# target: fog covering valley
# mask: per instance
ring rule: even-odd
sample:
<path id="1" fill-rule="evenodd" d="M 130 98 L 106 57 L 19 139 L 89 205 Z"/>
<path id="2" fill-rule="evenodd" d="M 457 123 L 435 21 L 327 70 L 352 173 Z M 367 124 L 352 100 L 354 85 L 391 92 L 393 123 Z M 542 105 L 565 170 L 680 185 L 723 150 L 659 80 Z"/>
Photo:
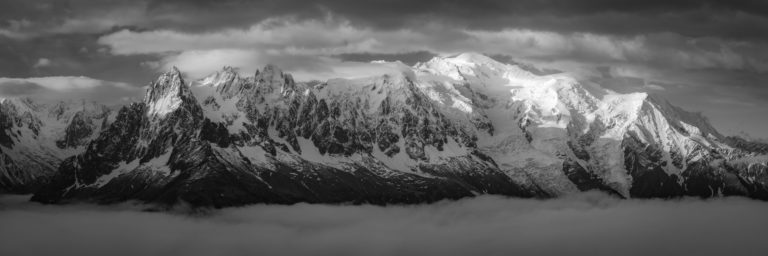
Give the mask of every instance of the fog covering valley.
<path id="1" fill-rule="evenodd" d="M 263 255 L 419 255 L 499 255 L 768 256 L 768 9 L 768 0 L 576 0 L 99 0 L 0 0 L 0 256 Z"/>
<path id="2" fill-rule="evenodd" d="M 483 196 L 455 201 L 443 201 L 432 204 L 382 207 L 370 205 L 260 205 L 207 211 L 201 214 L 147 212 L 139 205 L 100 206 L 92 205 L 44 205 L 27 202 L 28 196 L 0 196 L 0 255 L 299 255 L 588 255 L 765 255 L 768 250 L 768 217 L 768 203 L 743 198 L 652 200 L 623 200 L 593 191 L 560 198 L 544 200 Z"/>

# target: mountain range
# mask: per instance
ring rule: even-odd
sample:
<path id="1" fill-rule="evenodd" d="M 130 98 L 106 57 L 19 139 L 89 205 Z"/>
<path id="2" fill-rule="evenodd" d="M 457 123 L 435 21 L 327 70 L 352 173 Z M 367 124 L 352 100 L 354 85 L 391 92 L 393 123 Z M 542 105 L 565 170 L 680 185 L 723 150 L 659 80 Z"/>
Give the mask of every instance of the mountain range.
<path id="1" fill-rule="evenodd" d="M 559 196 L 595 189 L 624 198 L 653 198 L 741 196 L 768 200 L 768 144 L 720 135 L 701 114 L 685 111 L 656 96 L 645 93 L 618 93 L 563 72 L 533 72 L 525 66 L 499 62 L 480 54 L 468 53 L 436 58 L 411 66 L 398 62 L 381 62 L 392 70 L 370 78 L 332 79 L 325 82 L 295 82 L 291 75 L 270 64 L 251 76 L 242 76 L 231 66 L 200 80 L 186 81 L 175 67 L 149 84 L 143 101 L 115 108 L 83 101 L 44 105 L 25 98 L 2 99 L 0 108 L 0 191 L 7 193 L 35 193 L 31 200 L 46 203 L 88 202 L 103 203 L 134 201 L 165 206 L 183 205 L 221 207 L 261 203 L 360 203 L 383 204 L 419 203 L 489 194 L 542 198 Z"/>

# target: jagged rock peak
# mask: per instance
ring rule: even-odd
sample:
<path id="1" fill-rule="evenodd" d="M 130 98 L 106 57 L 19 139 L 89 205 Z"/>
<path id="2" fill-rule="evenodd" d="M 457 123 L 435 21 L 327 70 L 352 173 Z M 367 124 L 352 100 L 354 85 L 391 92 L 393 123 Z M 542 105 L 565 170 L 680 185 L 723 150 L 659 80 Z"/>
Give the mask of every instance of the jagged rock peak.
<path id="1" fill-rule="evenodd" d="M 181 73 L 175 66 L 171 70 L 159 76 L 157 80 L 150 84 L 145 95 L 144 102 L 148 107 L 148 115 L 164 115 L 176 109 L 183 102 L 184 98 L 193 97 L 188 87 L 184 81 Z"/>
<path id="2" fill-rule="evenodd" d="M 14 112 L 20 114 L 27 112 L 38 112 L 46 110 L 47 106 L 36 102 L 32 99 L 28 97 L 10 97 L 0 101 L 0 111 L 9 111 Z"/>
<path id="3" fill-rule="evenodd" d="M 30 98 L 28 97 L 9 97 L 7 98 L 3 98 L 0 102 L 0 103 L 5 104 L 11 104 L 25 106 L 32 108 L 36 108 L 40 105 Z"/>
<path id="4" fill-rule="evenodd" d="M 229 73 L 237 73 L 238 69 L 238 68 L 230 66 L 224 66 L 222 69 L 222 71 Z"/>
<path id="5" fill-rule="evenodd" d="M 150 84 L 145 95 L 144 103 L 148 103 L 154 101 L 159 98 L 169 93 L 181 93 L 183 89 L 182 86 L 184 82 L 180 71 L 174 66 L 172 69 L 160 75 L 154 82 L 150 83 Z"/>
<path id="6" fill-rule="evenodd" d="M 78 100 L 62 100 L 48 106 L 47 108 L 49 116 L 58 119 L 67 118 L 71 117 L 72 113 L 82 113 L 88 116 L 103 116 L 105 113 L 110 111 L 110 108 L 102 104 L 96 102 L 83 99 Z"/>
<path id="7" fill-rule="evenodd" d="M 289 74 L 284 73 L 281 69 L 274 65 L 268 63 L 261 71 L 257 70 L 255 74 L 255 80 L 260 83 L 265 83 L 271 86 L 279 86 L 282 94 L 288 89 L 295 89 L 295 83 L 293 77 Z"/>
<path id="8" fill-rule="evenodd" d="M 388 73 L 365 78 L 333 79 L 321 84 L 294 84 L 292 77 L 271 64 L 257 71 L 253 77 L 239 77 L 233 68 L 227 67 L 210 77 L 218 84 L 202 82 L 188 88 L 175 68 L 150 85 L 144 102 L 122 108 L 107 129 L 90 142 L 85 153 L 60 164 L 58 177 L 32 199 L 45 203 L 84 199 L 96 202 L 118 202 L 133 199 L 154 203 L 220 207 L 257 203 L 331 202 L 416 203 L 488 193 L 515 196 L 555 196 L 595 189 L 627 197 L 657 197 L 739 195 L 768 199 L 768 157 L 754 157 L 765 148 L 734 139 L 731 143 L 749 153 L 733 150 L 708 137 L 715 131 L 701 115 L 681 111 L 669 105 L 652 102 L 646 93 L 622 94 L 583 83 L 566 73 L 539 75 L 514 64 L 505 64 L 474 52 L 448 57 L 438 57 L 410 68 L 398 62 L 380 62 Z M 77 149 L 101 128 L 83 116 L 76 118 L 68 132 Z M 24 134 L 37 134 L 42 126 L 30 121 Z M 12 138 L 0 128 L 0 144 Z M 34 162 L 22 153 L 15 163 Z M 165 118 L 156 118 L 155 113 L 168 114 Z"/>
<path id="9" fill-rule="evenodd" d="M 221 71 L 216 72 L 204 78 L 199 81 L 199 85 L 215 87 L 219 87 L 227 85 L 240 78 L 237 68 L 229 66 L 224 66 Z"/>

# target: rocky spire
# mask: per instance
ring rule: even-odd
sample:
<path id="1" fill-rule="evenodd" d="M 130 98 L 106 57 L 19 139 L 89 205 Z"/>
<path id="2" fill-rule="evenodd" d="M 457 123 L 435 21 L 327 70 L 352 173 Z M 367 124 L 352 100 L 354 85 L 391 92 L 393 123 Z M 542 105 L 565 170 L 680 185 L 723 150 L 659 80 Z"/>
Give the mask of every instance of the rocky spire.
<path id="1" fill-rule="evenodd" d="M 145 95 L 144 102 L 148 107 L 148 115 L 164 115 L 169 113 L 176 109 L 181 105 L 185 98 L 189 98 L 193 97 L 188 87 L 183 79 L 180 71 L 175 66 L 171 70 L 159 76 L 157 80 L 150 84 Z"/>
<path id="2" fill-rule="evenodd" d="M 272 87 L 276 89 L 279 88 L 281 93 L 286 93 L 290 89 L 295 89 L 295 83 L 293 78 L 290 74 L 286 74 L 279 68 L 272 64 L 268 64 L 260 71 L 257 70 L 255 77 L 256 82 L 261 84 L 265 84 Z"/>
<path id="3" fill-rule="evenodd" d="M 200 82 L 201 84 L 213 87 L 226 87 L 231 85 L 234 81 L 239 79 L 238 69 L 230 66 L 224 66 L 221 71 L 219 71 L 202 79 Z"/>

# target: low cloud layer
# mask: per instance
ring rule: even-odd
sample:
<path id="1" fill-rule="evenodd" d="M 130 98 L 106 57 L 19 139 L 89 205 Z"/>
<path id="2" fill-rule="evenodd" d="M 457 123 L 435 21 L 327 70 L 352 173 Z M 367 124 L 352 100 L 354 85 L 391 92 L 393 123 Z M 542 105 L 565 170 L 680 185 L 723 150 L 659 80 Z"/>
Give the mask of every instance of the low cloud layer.
<path id="1" fill-rule="evenodd" d="M 543 201 L 489 196 L 425 205 L 384 207 L 370 206 L 340 206 L 299 204 L 291 206 L 262 205 L 221 210 L 201 218 L 163 213 L 147 213 L 107 207 L 83 206 L 41 206 L 19 201 L 19 197 L 0 197 L 0 254 L 5 255 L 552 255 L 763 255 L 768 248 L 766 241 L 768 222 L 764 215 L 768 210 L 768 203 L 739 198 L 708 200 L 689 199 L 664 201 L 656 200 L 620 200 L 593 192 L 569 197 Z"/>
<path id="2" fill-rule="evenodd" d="M 63 100 L 82 99 L 97 99 L 101 102 L 111 104 L 122 101 L 129 98 L 133 98 L 142 96 L 143 89 L 123 83 L 106 81 L 85 77 L 53 76 L 55 77 L 15 78 L 8 78 L 0 77 L 0 98 L 7 97 L 32 97 L 47 102 Z"/>

